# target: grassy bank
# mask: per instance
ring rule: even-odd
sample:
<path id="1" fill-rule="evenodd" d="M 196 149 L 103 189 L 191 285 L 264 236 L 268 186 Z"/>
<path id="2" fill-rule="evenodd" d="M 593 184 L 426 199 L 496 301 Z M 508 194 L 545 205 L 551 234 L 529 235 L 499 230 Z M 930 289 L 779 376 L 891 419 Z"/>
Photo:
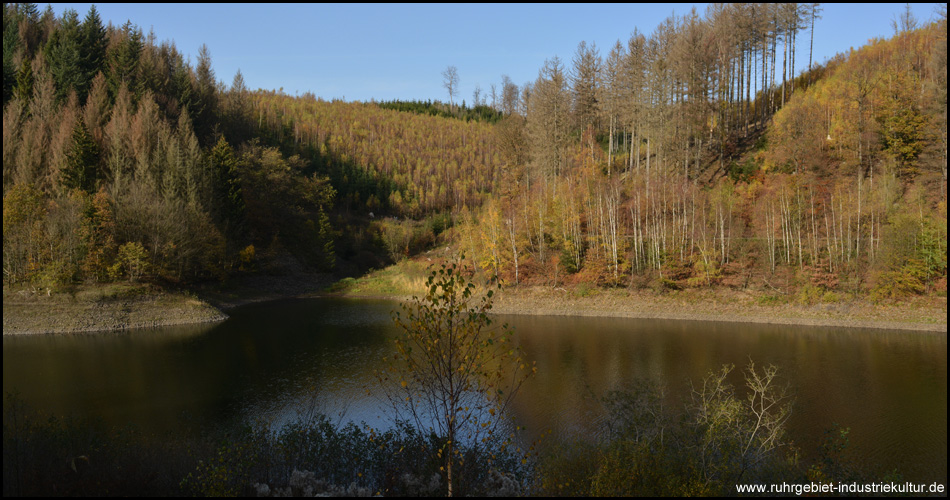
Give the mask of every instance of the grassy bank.
<path id="1" fill-rule="evenodd" d="M 345 278 L 334 283 L 326 288 L 327 292 L 336 295 L 351 297 L 398 298 L 402 299 L 409 298 L 414 295 L 420 295 L 424 293 L 424 284 L 429 272 L 429 266 L 434 263 L 429 260 L 403 260 L 398 263 L 377 271 L 373 271 L 359 278 Z"/>
<path id="2" fill-rule="evenodd" d="M 227 318 L 221 311 L 207 302 L 191 294 L 164 290 L 148 285 L 120 283 L 114 284 L 78 285 L 57 292 L 35 291 L 29 288 L 3 288 L 3 334 L 71 333 L 110 330 L 122 330 L 135 328 L 220 321 Z"/>
<path id="3" fill-rule="evenodd" d="M 874 303 L 868 300 L 843 294 L 826 294 L 823 298 L 808 300 L 800 295 L 789 295 L 752 289 L 740 290 L 724 287 L 658 291 L 653 289 L 601 288 L 585 284 L 555 288 L 535 286 L 506 286 L 496 297 L 494 313 L 506 314 L 624 317 L 784 324 L 868 328 L 898 329 L 947 332 L 947 298 L 921 296 L 885 303 Z M 424 293 L 423 284 L 427 267 L 437 262 L 423 258 L 414 260 L 407 260 L 357 279 L 349 278 L 339 281 L 328 288 L 328 293 L 341 296 L 404 299 Z"/>

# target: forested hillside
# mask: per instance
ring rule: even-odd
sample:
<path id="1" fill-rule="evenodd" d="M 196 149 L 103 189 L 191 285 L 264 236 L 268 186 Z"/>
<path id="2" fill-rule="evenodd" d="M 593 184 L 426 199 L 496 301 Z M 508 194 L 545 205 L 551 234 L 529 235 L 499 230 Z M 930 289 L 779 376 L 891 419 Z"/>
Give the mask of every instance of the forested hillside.
<path id="1" fill-rule="evenodd" d="M 144 35 L 136 25 L 103 26 L 94 6 L 83 20 L 72 10 L 57 19 L 49 8 L 41 13 L 32 4 L 4 5 L 4 281 L 48 288 L 77 281 L 148 280 L 192 283 L 255 270 L 263 261 L 288 252 L 315 269 L 330 270 L 337 264 L 336 239 L 342 240 L 348 257 L 355 246 L 386 254 L 372 227 L 365 243 L 351 242 L 352 214 L 365 226 L 371 213 L 418 216 L 467 204 L 477 204 L 492 187 L 494 173 L 493 135 L 488 124 L 384 110 L 372 104 L 330 102 L 247 89 L 239 72 L 229 88 L 216 80 L 209 51 L 203 46 L 195 67 L 185 62 L 172 42 L 157 43 L 155 34 Z"/>
<path id="2" fill-rule="evenodd" d="M 228 87 L 218 81 L 206 46 L 192 67 L 172 44 L 129 24 L 104 27 L 94 7 L 82 18 L 72 10 L 59 18 L 30 4 L 4 5 L 3 218 L 5 283 L 49 287 L 85 281 L 136 280 L 190 283 L 260 270 L 261 264 L 289 253 L 312 268 L 367 269 L 431 248 L 437 237 L 463 251 L 476 269 L 501 276 L 506 285 L 596 284 L 602 286 L 664 289 L 725 286 L 756 289 L 812 301 L 867 294 L 880 298 L 946 290 L 946 20 L 920 27 L 903 18 L 893 39 L 877 41 L 825 63 L 793 76 L 796 40 L 812 31 L 821 10 L 814 4 L 716 4 L 705 13 L 669 18 L 648 35 L 637 32 L 605 51 L 582 41 L 570 62 L 548 59 L 535 81 L 518 86 L 505 75 L 490 105 L 478 100 L 472 106 L 425 102 L 351 103 L 246 88 L 239 72 Z"/>
<path id="3" fill-rule="evenodd" d="M 480 204 L 482 196 L 490 192 L 495 181 L 498 154 L 491 126 L 477 121 L 467 121 L 393 110 L 367 103 L 328 102 L 309 96 L 299 98 L 259 91 L 252 96 L 261 133 L 270 140 L 313 161 L 317 169 L 329 175 L 345 207 L 361 211 L 419 217 L 433 212 Z"/>
<path id="4" fill-rule="evenodd" d="M 208 50 L 203 47 L 195 67 L 187 64 L 171 42 L 157 44 L 155 34 L 146 35 L 133 25 L 103 27 L 94 6 L 83 20 L 71 9 L 57 20 L 49 8 L 41 14 L 32 4 L 4 5 L 4 111 L 3 115 L 4 275 L 5 283 L 29 283 L 48 288 L 75 281 L 147 280 L 191 281 L 221 276 L 254 263 L 257 248 L 273 248 L 275 241 L 317 266 L 331 266 L 334 258 L 327 214 L 335 194 L 324 178 L 311 175 L 305 162 L 255 142 L 243 142 L 254 134 L 242 113 L 247 94 L 239 73 L 227 92 L 215 79 Z"/>
<path id="5" fill-rule="evenodd" d="M 461 119 L 467 121 L 474 120 L 495 123 L 505 116 L 497 107 L 497 103 L 492 105 L 484 104 L 480 95 L 480 89 L 475 90 L 479 98 L 478 103 L 471 107 L 466 106 L 464 99 L 460 106 L 443 103 L 439 101 L 402 101 L 398 100 L 375 103 L 382 108 L 450 118 Z"/>
<path id="6" fill-rule="evenodd" d="M 637 34 L 611 48 L 606 58 L 582 42 L 568 70 L 556 57 L 542 68 L 536 81 L 522 88 L 513 111 L 497 128 L 503 159 L 500 187 L 481 209 L 461 215 L 457 241 L 479 267 L 504 277 L 507 283 L 556 285 L 576 283 L 673 289 L 722 285 L 753 289 L 810 303 L 869 293 L 878 298 L 946 290 L 946 21 L 919 28 L 906 24 L 892 40 L 877 40 L 793 79 L 784 77 L 796 30 L 811 18 L 809 9 L 786 11 L 784 5 L 715 5 L 703 19 L 694 14 L 669 19 L 648 36 Z"/>

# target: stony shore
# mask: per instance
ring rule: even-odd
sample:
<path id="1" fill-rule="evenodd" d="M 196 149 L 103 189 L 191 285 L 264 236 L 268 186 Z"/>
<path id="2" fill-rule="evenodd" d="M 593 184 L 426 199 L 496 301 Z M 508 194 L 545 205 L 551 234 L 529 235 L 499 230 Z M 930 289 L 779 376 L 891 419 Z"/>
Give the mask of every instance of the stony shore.
<path id="1" fill-rule="evenodd" d="M 35 293 L 28 290 L 9 291 L 4 287 L 3 302 L 3 335 L 92 332 L 184 324 L 217 322 L 226 319 L 227 315 L 206 301 L 184 293 L 159 291 L 128 287 L 102 286 L 85 288 L 75 293 Z"/>
<path id="2" fill-rule="evenodd" d="M 577 290 L 543 287 L 527 287 L 519 289 L 507 289 L 496 295 L 493 312 L 499 314 L 643 318 L 738 322 L 947 332 L 947 298 L 928 298 L 900 304 L 884 305 L 853 301 L 830 304 L 802 305 L 761 305 L 752 295 L 735 292 L 657 294 L 624 290 L 594 290 L 580 295 Z M 226 311 L 247 303 L 294 297 L 342 296 L 356 298 L 409 299 L 406 295 L 370 293 L 326 293 L 321 291 L 329 282 L 325 277 L 311 276 L 307 279 L 258 278 L 226 291 L 201 291 L 196 295 L 175 292 L 107 287 L 84 289 L 77 293 L 51 294 L 4 291 L 3 334 L 67 333 L 126 329 L 190 323 L 216 322 L 227 318 Z"/>
<path id="3" fill-rule="evenodd" d="M 947 333 L 947 308 L 946 297 L 894 305 L 883 305 L 854 301 L 831 304 L 799 305 L 795 304 L 761 305 L 750 295 L 732 291 L 701 294 L 690 293 L 659 295 L 648 292 L 633 292 L 621 290 L 595 292 L 589 296 L 580 297 L 568 290 L 545 288 L 529 288 L 513 292 L 503 291 L 496 301 L 492 311 L 499 314 L 512 314 L 617 317 L 688 320 L 862 328 L 891 329 L 942 332 Z"/>
<path id="4" fill-rule="evenodd" d="M 919 296 L 899 301 L 876 303 L 844 293 L 826 295 L 810 304 L 802 304 L 799 297 L 783 295 L 773 288 L 771 292 L 723 287 L 657 291 L 652 289 L 615 288 L 605 289 L 581 284 L 561 287 L 531 286 L 506 287 L 494 296 L 493 312 L 500 314 L 566 316 L 617 317 L 730 322 L 911 330 L 937 332 L 947 332 L 947 297 Z M 329 287 L 332 291 L 321 295 L 404 300 L 424 293 L 424 280 L 440 258 L 407 260 L 360 277 L 341 280 Z"/>

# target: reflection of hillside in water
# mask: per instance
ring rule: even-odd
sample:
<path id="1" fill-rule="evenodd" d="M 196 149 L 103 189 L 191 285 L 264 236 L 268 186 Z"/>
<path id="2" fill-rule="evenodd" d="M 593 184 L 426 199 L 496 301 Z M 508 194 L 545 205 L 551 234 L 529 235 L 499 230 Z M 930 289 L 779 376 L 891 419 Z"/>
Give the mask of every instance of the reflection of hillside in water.
<path id="1" fill-rule="evenodd" d="M 216 325 L 212 324 L 195 324 L 111 332 L 16 336 L 3 338 L 4 393 L 17 392 L 31 406 L 38 410 L 63 417 L 100 417 L 107 423 L 126 423 L 132 421 L 148 428 L 176 420 L 180 412 L 191 408 L 189 402 L 202 398 L 201 394 L 217 386 L 213 371 L 197 376 L 193 369 L 194 357 L 192 351 Z"/>
<path id="2" fill-rule="evenodd" d="M 690 397 L 690 383 L 699 384 L 707 373 L 729 362 L 737 366 L 729 378 L 740 396 L 746 394 L 742 372 L 752 359 L 759 368 L 769 363 L 779 366 L 781 379 L 789 384 L 796 399 L 788 430 L 807 458 L 813 455 L 825 431 L 835 423 L 851 427 L 851 451 L 859 451 L 868 464 L 893 464 L 908 476 L 932 477 L 934 470 L 946 470 L 946 448 L 933 444 L 946 441 L 946 338 L 942 334 L 727 323 L 596 318 L 511 316 L 504 319 L 516 327 L 520 343 L 529 357 L 538 362 L 538 373 L 518 396 L 516 408 L 519 421 L 528 428 L 532 440 L 550 427 L 558 435 L 595 432 L 603 413 L 600 398 L 611 390 L 628 389 L 637 378 L 659 382 L 666 388 L 666 408 L 680 412 Z"/>
<path id="3" fill-rule="evenodd" d="M 65 335 L 4 337 L 4 392 L 19 391 L 25 401 L 36 409 L 61 416 L 97 417 L 109 424 L 123 425 L 132 422 L 146 430 L 173 431 L 182 416 L 209 424 L 233 421 L 247 415 L 261 416 L 292 401 L 304 400 L 313 386 L 322 400 L 344 387 L 369 385 L 374 375 L 366 367 L 367 349 L 384 346 L 377 324 L 389 325 L 389 306 L 375 310 L 361 306 L 357 319 L 329 303 L 309 301 L 284 301 L 277 303 L 252 305 L 236 311 L 228 321 L 212 325 L 187 325 L 143 330 Z"/>
<path id="4" fill-rule="evenodd" d="M 623 389 L 641 377 L 660 381 L 667 389 L 667 407 L 680 411 L 689 395 L 689 385 L 727 362 L 737 366 L 730 381 L 742 395 L 744 388 L 741 372 L 751 358 L 759 366 L 774 363 L 797 395 L 788 431 L 808 458 L 833 422 L 851 428 L 851 449 L 870 465 L 901 469 L 906 479 L 937 480 L 946 477 L 946 335 L 941 334 L 724 323 L 595 318 L 509 316 L 500 319 L 512 325 L 528 359 L 537 361 L 538 373 L 526 383 L 515 402 L 516 423 L 527 427 L 526 440 L 533 441 L 544 429 L 554 429 L 553 439 L 571 434 L 589 436 L 601 416 L 599 399 L 609 390 Z M 229 320 L 213 325 L 180 326 L 134 332 L 4 337 L 4 392 L 18 390 L 25 401 L 41 411 L 61 415 L 97 416 L 114 425 L 132 422 L 146 430 L 177 432 L 183 414 L 193 422 L 221 426 L 262 417 L 278 425 L 314 410 L 328 414 L 332 421 L 365 423 L 387 429 L 387 403 L 374 373 L 391 352 L 394 327 L 389 316 L 395 302 L 334 299 L 313 299 L 254 304 L 232 311 Z"/>

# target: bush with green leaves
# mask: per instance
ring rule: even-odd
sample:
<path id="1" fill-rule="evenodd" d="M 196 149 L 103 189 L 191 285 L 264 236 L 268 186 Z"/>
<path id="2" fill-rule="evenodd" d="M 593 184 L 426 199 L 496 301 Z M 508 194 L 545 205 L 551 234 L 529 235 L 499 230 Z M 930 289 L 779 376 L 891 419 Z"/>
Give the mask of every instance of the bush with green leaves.
<path id="1" fill-rule="evenodd" d="M 942 224 L 930 215 L 900 213 L 892 217 L 884 234 L 881 258 L 883 269 L 878 275 L 870 294 L 872 300 L 892 300 L 925 293 L 929 285 L 947 273 L 947 233 L 946 222 Z"/>
<path id="2" fill-rule="evenodd" d="M 110 269 L 110 276 L 116 281 L 126 276 L 130 282 L 138 281 L 149 268 L 148 252 L 140 242 L 127 242 L 119 247 L 115 263 Z"/>

